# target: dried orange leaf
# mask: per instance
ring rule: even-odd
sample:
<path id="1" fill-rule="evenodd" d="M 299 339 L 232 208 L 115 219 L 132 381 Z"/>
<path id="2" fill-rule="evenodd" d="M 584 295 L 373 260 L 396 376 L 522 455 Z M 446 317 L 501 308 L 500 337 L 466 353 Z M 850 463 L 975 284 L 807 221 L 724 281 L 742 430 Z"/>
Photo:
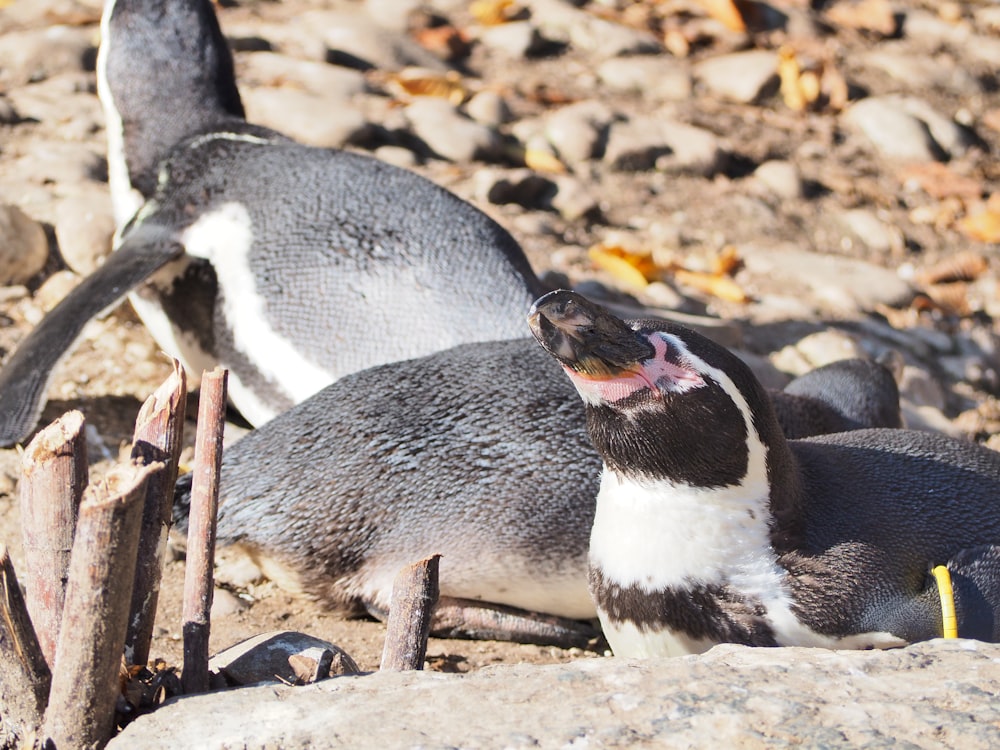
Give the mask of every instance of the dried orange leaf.
<path id="1" fill-rule="evenodd" d="M 962 281 L 973 281 L 988 270 L 988 262 L 981 254 L 973 251 L 964 251 L 934 264 L 917 275 L 917 280 L 923 284 L 938 284 Z"/>
<path id="2" fill-rule="evenodd" d="M 477 22 L 484 25 L 497 25 L 505 23 L 517 16 L 520 10 L 513 0 L 477 0 L 469 6 L 470 12 Z"/>
<path id="3" fill-rule="evenodd" d="M 677 281 L 710 295 L 729 302 L 743 303 L 748 301 L 749 297 L 737 283 L 727 276 L 677 269 L 674 274 Z"/>
<path id="4" fill-rule="evenodd" d="M 960 316 L 967 316 L 972 312 L 968 292 L 968 284 L 960 281 L 948 283 L 936 284 L 927 287 L 926 294 L 940 309 L 947 313 Z"/>
<path id="5" fill-rule="evenodd" d="M 983 242 L 993 243 L 1000 242 L 1000 212 L 988 209 L 969 215 L 957 222 L 958 229 L 969 238 Z"/>
<path id="6" fill-rule="evenodd" d="M 738 32 L 742 32 L 746 31 L 746 22 L 736 3 L 732 0 L 699 0 L 700 4 L 704 9 L 708 15 L 721 23 L 729 29 Z"/>
<path id="7" fill-rule="evenodd" d="M 529 148 L 524 151 L 524 162 L 526 166 L 535 171 L 557 174 L 563 174 L 567 171 L 565 165 L 554 155 L 546 151 L 539 149 Z"/>
<path id="8" fill-rule="evenodd" d="M 463 102 L 469 92 L 462 83 L 461 75 L 454 71 L 449 71 L 439 74 L 420 69 L 410 68 L 390 75 L 387 80 L 388 87 L 396 94 L 406 98 L 423 96 L 443 98 L 457 105 Z"/>
<path id="9" fill-rule="evenodd" d="M 620 247 L 616 246 L 595 245 L 588 250 L 588 255 L 597 267 L 608 273 L 625 286 L 637 289 L 643 289 L 648 285 L 650 278 L 655 277 L 657 270 L 650 257 L 629 253 Z"/>
<path id="10" fill-rule="evenodd" d="M 446 60 L 455 60 L 468 56 L 470 49 L 470 43 L 463 32 L 450 25 L 424 28 L 413 32 L 414 37 L 421 46 Z"/>
<path id="11" fill-rule="evenodd" d="M 713 259 L 712 268 L 713 273 L 720 276 L 731 275 L 740 267 L 742 261 L 736 248 L 734 245 L 725 245 L 718 255 Z"/>
<path id="12" fill-rule="evenodd" d="M 795 51 L 786 45 L 779 49 L 778 71 L 780 83 L 780 92 L 785 103 L 792 110 L 798 112 L 804 111 L 815 98 L 809 99 L 807 93 L 801 85 L 802 70 Z"/>

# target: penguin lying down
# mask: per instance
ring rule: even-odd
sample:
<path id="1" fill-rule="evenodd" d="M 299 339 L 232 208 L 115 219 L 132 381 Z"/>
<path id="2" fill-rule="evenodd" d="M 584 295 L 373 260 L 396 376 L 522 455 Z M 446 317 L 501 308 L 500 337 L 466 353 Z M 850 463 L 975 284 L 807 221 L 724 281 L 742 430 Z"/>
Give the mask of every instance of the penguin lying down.
<path id="1" fill-rule="evenodd" d="M 437 611 L 435 633 L 584 646 L 596 633 L 576 621 L 596 616 L 587 588 L 587 553 L 601 462 L 587 438 L 584 413 L 570 383 L 531 338 L 460 346 L 428 357 L 377 367 L 346 377 L 227 448 L 222 468 L 218 540 L 247 550 L 273 580 L 351 613 L 387 614 L 393 578 L 404 565 L 441 552 L 440 583 L 444 603 Z M 850 360 L 819 369 L 798 384 L 798 395 L 774 393 L 787 429 L 795 434 L 868 425 L 899 425 L 898 392 L 889 371 L 870 361 Z M 180 479 L 174 520 L 184 529 L 190 496 L 189 478 Z"/>
<path id="2" fill-rule="evenodd" d="M 604 466 L 589 550 L 589 581 L 603 630 L 614 652 L 625 657 L 698 653 L 722 641 L 762 646 L 795 645 L 853 648 L 893 646 L 941 636 L 951 600 L 941 595 L 931 570 L 943 565 L 951 574 L 958 636 L 1000 641 L 1000 454 L 925 431 L 870 429 L 797 440 L 786 440 L 767 394 L 746 366 L 727 350 L 680 326 L 658 321 L 622 321 L 575 293 L 562 291 L 541 297 L 528 316 L 533 333 L 544 349 L 558 361 L 583 399 L 588 432 Z"/>
<path id="3" fill-rule="evenodd" d="M 98 59 L 98 88 L 107 121 L 109 181 L 119 231 L 114 252 L 33 329 L 0 370 L 0 446 L 22 441 L 31 433 L 40 414 L 50 373 L 90 319 L 130 293 L 133 306 L 160 346 L 196 373 L 220 364 L 228 368 L 230 401 L 256 426 L 344 375 L 374 365 L 427 354 L 462 343 L 523 336 L 523 312 L 543 290 L 517 242 L 481 211 L 419 175 L 357 153 L 306 147 L 268 129 L 247 123 L 234 78 L 232 57 L 209 0 L 107 0 Z M 405 320 L 406 335 L 372 337 L 371 329 L 394 330 Z"/>

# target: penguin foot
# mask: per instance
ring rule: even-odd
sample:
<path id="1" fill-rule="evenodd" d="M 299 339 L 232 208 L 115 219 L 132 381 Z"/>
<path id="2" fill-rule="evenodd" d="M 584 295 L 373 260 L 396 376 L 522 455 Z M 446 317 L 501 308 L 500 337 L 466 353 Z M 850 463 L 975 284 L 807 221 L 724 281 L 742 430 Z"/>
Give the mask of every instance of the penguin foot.
<path id="1" fill-rule="evenodd" d="M 603 653 L 608 647 L 599 629 L 586 622 L 532 612 L 512 607 L 465 599 L 441 597 L 432 619 L 431 634 L 437 637 L 458 638 L 480 640 L 496 640 L 565 648 L 574 648 Z"/>
<path id="2" fill-rule="evenodd" d="M 945 564 L 950 573 L 954 597 L 955 613 L 959 637 L 996 642 L 1000 641 L 1000 546 L 984 545 L 960 551 Z"/>

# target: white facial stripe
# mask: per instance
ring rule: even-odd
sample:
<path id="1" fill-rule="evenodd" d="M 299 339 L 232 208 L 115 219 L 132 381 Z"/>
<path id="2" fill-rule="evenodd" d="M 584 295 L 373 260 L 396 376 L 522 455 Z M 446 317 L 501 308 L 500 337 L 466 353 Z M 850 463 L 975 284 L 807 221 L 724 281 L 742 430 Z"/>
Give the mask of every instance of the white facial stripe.
<path id="1" fill-rule="evenodd" d="M 101 21 L 101 43 L 99 47 L 97 59 L 97 91 L 104 112 L 108 145 L 107 157 L 109 185 L 115 222 L 120 230 L 144 202 L 140 192 L 133 188 L 129 176 L 125 157 L 124 134 L 123 124 L 111 93 L 107 77 L 107 60 L 110 35 L 110 19 L 115 7 L 115 0 L 109 0 L 104 10 Z"/>
<path id="2" fill-rule="evenodd" d="M 231 328 L 235 347 L 267 378 L 281 385 L 295 402 L 303 400 L 334 380 L 334 376 L 303 357 L 292 344 L 273 328 L 267 316 L 267 301 L 259 294 L 248 257 L 253 241 L 253 229 L 249 213 L 241 203 L 230 202 L 201 217 L 184 232 L 181 238 L 188 254 L 209 260 L 213 264 L 220 288 L 226 290 L 223 312 Z M 249 413 L 244 414 L 251 422 L 258 424 L 252 413 L 260 408 L 259 404 L 246 404 Z M 245 407 L 238 402 L 234 391 L 234 402 L 242 413 Z"/>
<path id="3" fill-rule="evenodd" d="M 257 145 L 267 145 L 273 143 L 273 140 L 255 135 L 221 131 L 208 133 L 192 140 L 186 148 L 192 149 L 196 149 L 210 142 L 220 140 L 224 140 L 247 143 Z"/>

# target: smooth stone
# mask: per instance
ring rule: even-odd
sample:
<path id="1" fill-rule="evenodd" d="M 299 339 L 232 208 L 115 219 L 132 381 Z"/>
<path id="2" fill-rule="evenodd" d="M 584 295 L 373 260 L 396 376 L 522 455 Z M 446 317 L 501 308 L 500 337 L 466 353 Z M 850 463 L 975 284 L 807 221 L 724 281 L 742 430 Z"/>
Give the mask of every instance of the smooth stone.
<path id="1" fill-rule="evenodd" d="M 393 31 L 402 33 L 407 31 L 410 16 L 425 4 L 420 0 L 363 0 L 363 7 L 369 18 L 374 19 L 382 26 Z"/>
<path id="2" fill-rule="evenodd" d="M 35 81 L 41 81 L 63 72 L 85 70 L 87 60 L 93 53 L 95 40 L 92 28 L 57 25 L 38 29 L 14 30 L 0 35 L 0 60 L 4 61 L 0 69 L 0 80 L 12 87 Z"/>
<path id="3" fill-rule="evenodd" d="M 640 94 L 646 99 L 653 102 L 680 101 L 688 99 L 692 91 L 692 78 L 686 67 L 676 61 L 662 55 L 650 56 L 618 57 L 604 61 L 597 69 L 598 79 L 608 88 L 614 91 Z"/>
<path id="4" fill-rule="evenodd" d="M 603 160 L 616 169 L 623 171 L 639 171 L 653 169 L 673 173 L 688 173 L 708 177 L 717 172 L 724 165 L 725 155 L 716 136 L 709 131 L 654 114 L 613 123 L 610 128 Z"/>
<path id="5" fill-rule="evenodd" d="M 938 410 L 943 410 L 946 405 L 946 395 L 944 389 L 935 377 L 925 369 L 908 363 L 903 368 L 898 384 L 901 397 L 905 399 L 914 406 L 928 406 Z"/>
<path id="6" fill-rule="evenodd" d="M 587 217 L 592 217 L 601 213 L 600 201 L 588 186 L 575 177 L 567 175 L 559 175 L 554 178 L 556 190 L 550 201 L 551 207 L 557 211 L 562 218 L 571 221 Z"/>
<path id="7" fill-rule="evenodd" d="M 495 128 L 509 121 L 512 117 L 511 111 L 504 97 L 495 91 L 485 90 L 475 94 L 466 102 L 464 109 L 467 115 L 480 124 Z"/>
<path id="8" fill-rule="evenodd" d="M 300 23 L 321 31 L 322 38 L 327 48 L 327 60 L 349 67 L 372 68 L 388 71 L 395 71 L 408 66 L 414 66 L 437 70 L 447 70 L 446 64 L 403 32 L 395 32 L 362 14 L 329 10 L 314 10 L 301 14 L 298 18 Z"/>
<path id="9" fill-rule="evenodd" d="M 521 59 L 539 54 L 551 46 L 552 42 L 544 37 L 536 26 L 530 21 L 516 21 L 483 28 L 478 35 L 478 41 L 487 48 L 510 58 Z"/>
<path id="10" fill-rule="evenodd" d="M 797 376 L 802 375 L 818 367 L 840 360 L 868 356 L 858 339 L 841 330 L 831 328 L 808 335 L 792 345 L 787 346 L 771 355 L 770 360 L 779 370 Z"/>
<path id="11" fill-rule="evenodd" d="M 867 67 L 881 70 L 913 92 L 919 92 L 937 88 L 951 91 L 967 96 L 973 96 L 982 92 L 982 86 L 976 78 L 956 60 L 944 54 L 940 54 L 928 57 L 916 55 L 908 47 L 885 42 L 881 42 L 878 48 L 864 55 L 863 64 Z"/>
<path id="12" fill-rule="evenodd" d="M 415 100 L 405 108 L 404 113 L 414 134 L 419 138 L 438 156 L 453 162 L 464 163 L 476 160 L 492 160 L 499 157 L 502 145 L 500 137 L 494 129 L 476 122 L 457 111 L 455 107 L 446 100 L 429 97 L 422 97 Z"/>
<path id="13" fill-rule="evenodd" d="M 753 177 L 769 191 L 777 197 L 791 200 L 803 197 L 804 185 L 800 171 L 794 163 L 781 160 L 770 160 L 761 164 L 753 173 Z"/>
<path id="14" fill-rule="evenodd" d="M 11 286 L 23 284 L 41 272 L 45 265 L 49 254 L 48 242 L 44 227 L 15 205 L 0 205 L 0 286 Z"/>
<path id="15" fill-rule="evenodd" d="M 348 100 L 355 95 L 366 91 L 367 87 L 364 75 L 359 71 L 316 61 L 299 59 L 283 54 L 264 51 L 238 55 L 238 76 L 242 91 L 255 87 L 267 87 L 280 88 L 291 84 L 323 98 L 335 100 Z"/>
<path id="16" fill-rule="evenodd" d="M 898 228 L 887 224 L 871 210 L 862 208 L 856 208 L 842 213 L 839 218 L 845 229 L 857 238 L 863 245 L 872 250 L 883 252 L 902 248 L 903 244 L 902 234 Z"/>
<path id="17" fill-rule="evenodd" d="M 275 684 L 174 698 L 132 722 L 108 744 L 109 750 L 196 747 L 308 747 L 317 750 L 339 747 L 581 748 L 642 746 L 670 748 L 712 747 L 753 748 L 784 744 L 834 748 L 890 746 L 976 748 L 994 747 L 1000 738 L 1000 703 L 990 698 L 1000 691 L 1000 646 L 973 641 L 940 639 L 900 649 L 855 651 L 808 648 L 750 648 L 720 644 L 703 655 L 641 660 L 594 657 L 557 665 L 496 665 L 463 675 L 424 671 L 386 672 L 328 680 L 303 688 Z"/>
<path id="18" fill-rule="evenodd" d="M 898 104 L 905 111 L 925 124 L 935 142 L 950 156 L 962 156 L 975 141 L 971 133 L 963 126 L 938 111 L 926 100 L 916 97 L 889 97 L 890 102 Z"/>
<path id="19" fill-rule="evenodd" d="M 54 230 L 60 254 L 68 266 L 78 274 L 85 276 L 94 271 L 112 250 L 112 240 L 116 227 L 107 193 L 103 190 L 93 190 L 67 197 L 59 202 Z"/>
<path id="20" fill-rule="evenodd" d="M 778 81 L 778 57 L 776 53 L 765 50 L 754 50 L 728 54 L 709 58 L 694 65 L 693 71 L 696 79 L 711 93 L 729 101 L 748 104 L 757 102 L 775 91 Z"/>
<path id="21" fill-rule="evenodd" d="M 602 58 L 662 52 L 662 45 L 652 33 L 627 27 L 601 18 L 581 10 L 565 0 L 531 0 L 532 21 L 540 28 L 546 36 L 555 39 L 566 38 L 573 47 Z"/>
<path id="22" fill-rule="evenodd" d="M 969 44 L 971 34 L 968 26 L 964 24 L 956 24 L 941 18 L 939 14 L 922 9 L 909 8 L 904 13 L 903 32 L 908 40 L 919 41 L 933 45 L 954 45 L 966 52 L 973 46 Z"/>
<path id="23" fill-rule="evenodd" d="M 81 183 L 90 183 L 99 178 L 106 172 L 105 160 L 96 153 L 77 144 L 39 138 L 34 142 L 30 151 L 18 157 L 3 175 L 4 179 L 15 176 L 27 183 L 46 186 L 57 183 L 63 190 L 68 186 Z M 54 221 L 55 217 L 40 216 L 40 218 Z"/>
<path id="24" fill-rule="evenodd" d="M 568 163 L 577 164 L 599 156 L 608 128 L 615 118 L 615 113 L 605 104 L 596 100 L 583 100 L 552 111 L 544 120 L 544 132 L 547 139 L 555 148 L 561 158 Z"/>
<path id="25" fill-rule="evenodd" d="M 104 115 L 99 101 L 90 89 L 92 78 L 89 74 L 78 71 L 59 73 L 40 82 L 10 89 L 9 102 L 14 106 L 21 120 L 36 120 L 42 123 L 58 124 L 58 129 L 54 134 L 63 142 L 85 141 L 104 127 Z"/>
<path id="26" fill-rule="evenodd" d="M 386 145 L 378 148 L 373 152 L 376 157 L 395 166 L 409 169 L 414 167 L 419 163 L 416 154 L 409 149 L 399 146 Z"/>
<path id="27" fill-rule="evenodd" d="M 850 125 L 860 130 L 883 156 L 894 159 L 919 162 L 940 161 L 943 155 L 941 147 L 933 139 L 926 123 L 901 107 L 898 97 L 871 97 L 857 102 L 844 112 L 843 118 Z"/>
<path id="28" fill-rule="evenodd" d="M 363 142 L 371 134 L 371 126 L 362 113 L 350 106 L 332 106 L 328 100 L 304 91 L 261 87 L 247 90 L 241 94 L 249 121 L 272 128 L 308 145 L 330 148 L 342 147 L 348 144 Z"/>
<path id="29" fill-rule="evenodd" d="M 748 243 L 740 247 L 746 270 L 752 276 L 765 276 L 769 283 L 802 290 L 802 295 L 815 301 L 820 307 L 837 313 L 850 314 L 873 309 L 879 305 L 901 307 L 909 303 L 913 295 L 913 288 L 893 271 L 862 260 L 805 251 L 792 246 L 763 246 Z"/>
<path id="30" fill-rule="evenodd" d="M 210 613 L 211 619 L 219 619 L 235 615 L 247 609 L 249 605 L 231 592 L 225 589 L 217 588 L 213 591 L 213 599 Z"/>

